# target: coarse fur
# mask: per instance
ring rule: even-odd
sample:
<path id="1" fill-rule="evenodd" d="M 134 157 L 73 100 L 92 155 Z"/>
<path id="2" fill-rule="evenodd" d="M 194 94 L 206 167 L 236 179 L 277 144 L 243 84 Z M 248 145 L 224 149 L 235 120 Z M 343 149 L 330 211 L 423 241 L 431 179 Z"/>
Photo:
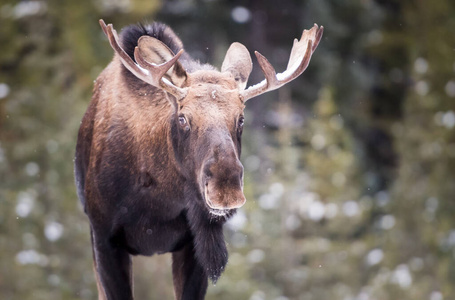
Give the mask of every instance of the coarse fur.
<path id="1" fill-rule="evenodd" d="M 174 54 L 179 52 L 183 48 L 183 44 L 173 30 L 163 23 L 155 22 L 151 24 L 144 24 L 130 25 L 122 29 L 121 36 L 120 36 L 123 48 L 128 55 L 134 60 L 134 49 L 138 44 L 139 37 L 147 35 L 153 37 L 163 42 Z M 192 59 L 188 53 L 184 52 L 179 60 L 187 72 L 191 73 L 198 70 L 215 70 L 214 66 L 207 64 L 202 64 Z"/>
<path id="2" fill-rule="evenodd" d="M 238 85 L 233 75 L 216 71 L 212 66 L 199 64 L 184 53 L 180 59 L 182 69 L 175 68 L 176 77 L 185 75 L 184 87 L 190 87 L 187 97 L 179 102 L 177 111 L 173 104 L 173 96 L 138 79 L 125 68 L 117 55 L 96 80 L 92 100 L 81 123 L 76 149 L 75 174 L 78 196 L 90 221 L 94 260 L 100 299 L 133 299 L 130 255 L 149 255 L 171 252 L 173 259 L 173 272 L 176 299 L 203 299 L 207 288 L 207 277 L 216 282 L 226 266 L 228 256 L 222 230 L 223 223 L 235 213 L 235 209 L 244 203 L 243 188 L 243 168 L 239 160 L 240 154 L 243 112 L 244 106 L 238 94 Z M 124 29 L 120 36 L 123 48 L 131 58 L 141 36 L 148 35 L 159 40 L 175 53 L 183 48 L 182 42 L 169 27 L 159 23 L 148 25 L 130 26 Z M 183 115 L 186 123 L 182 127 L 181 120 Z M 243 77 L 248 79 L 249 71 Z"/>
<path id="3" fill-rule="evenodd" d="M 75 159 L 75 177 L 78 196 L 89 219 L 94 262 L 99 299 L 116 300 L 133 300 L 131 255 L 150 255 L 172 252 L 172 267 L 175 297 L 179 300 L 204 299 L 209 278 L 215 283 L 226 267 L 228 256 L 223 235 L 223 225 L 246 201 L 243 191 L 243 167 L 240 160 L 245 101 L 261 94 L 280 87 L 299 76 L 305 69 L 322 36 L 323 28 L 316 25 L 302 33 L 300 40 L 294 40 L 287 71 L 278 74 L 263 55 L 255 52 L 266 80 L 245 90 L 252 67 L 251 57 L 247 49 L 241 43 L 233 43 L 227 52 L 220 71 L 209 65 L 202 65 L 183 52 L 183 44 L 174 32 L 162 23 L 126 27 L 120 35 L 120 42 L 113 27 L 100 20 L 100 24 L 116 54 L 110 64 L 104 69 L 95 82 L 92 99 L 82 120 L 78 135 Z"/>

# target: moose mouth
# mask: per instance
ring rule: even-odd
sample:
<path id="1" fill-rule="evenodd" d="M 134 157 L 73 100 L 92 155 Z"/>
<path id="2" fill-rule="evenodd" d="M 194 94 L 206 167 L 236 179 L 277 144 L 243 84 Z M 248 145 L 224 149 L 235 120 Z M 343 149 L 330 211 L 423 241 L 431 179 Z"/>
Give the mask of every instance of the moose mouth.
<path id="1" fill-rule="evenodd" d="M 228 213 L 232 211 L 233 210 L 227 209 L 217 209 L 209 208 L 209 212 L 210 214 L 215 216 L 224 217 L 228 215 Z"/>

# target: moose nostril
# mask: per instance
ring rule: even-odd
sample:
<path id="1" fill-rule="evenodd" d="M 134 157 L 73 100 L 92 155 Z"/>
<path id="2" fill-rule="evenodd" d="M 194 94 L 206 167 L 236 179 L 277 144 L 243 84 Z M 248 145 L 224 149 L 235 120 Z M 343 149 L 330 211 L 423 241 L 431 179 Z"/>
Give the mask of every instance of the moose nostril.
<path id="1" fill-rule="evenodd" d="M 205 176 L 209 178 L 212 177 L 212 173 L 211 168 L 215 162 L 213 158 L 204 162 L 203 167 L 203 172 Z"/>

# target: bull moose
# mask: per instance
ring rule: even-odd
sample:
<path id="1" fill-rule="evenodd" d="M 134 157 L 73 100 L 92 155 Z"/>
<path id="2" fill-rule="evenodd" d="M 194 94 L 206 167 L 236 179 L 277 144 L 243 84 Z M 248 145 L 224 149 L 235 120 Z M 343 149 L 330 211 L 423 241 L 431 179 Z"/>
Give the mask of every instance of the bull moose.
<path id="1" fill-rule="evenodd" d="M 89 219 L 94 263 L 99 299 L 133 299 L 131 255 L 149 255 L 171 252 L 174 289 L 176 299 L 204 299 L 209 278 L 215 283 L 225 268 L 228 256 L 222 229 L 223 225 L 246 201 L 243 191 L 243 167 L 240 161 L 245 102 L 258 95 L 278 88 L 299 76 L 306 68 L 322 36 L 323 28 L 316 25 L 309 30 L 304 30 L 300 40 L 295 39 L 291 52 L 287 70 L 277 74 L 266 58 L 259 53 L 255 53 L 266 80 L 245 89 L 252 67 L 251 57 L 246 47 L 239 43 L 233 43 L 228 50 L 220 71 L 209 65 L 197 62 L 184 52 L 182 42 L 170 28 L 163 24 L 133 25 L 124 28 L 119 37 L 111 24 L 107 25 L 100 19 L 100 24 L 115 52 L 114 58 L 95 81 L 91 102 L 82 120 L 78 134 L 75 158 L 75 176 L 78 196 Z"/>

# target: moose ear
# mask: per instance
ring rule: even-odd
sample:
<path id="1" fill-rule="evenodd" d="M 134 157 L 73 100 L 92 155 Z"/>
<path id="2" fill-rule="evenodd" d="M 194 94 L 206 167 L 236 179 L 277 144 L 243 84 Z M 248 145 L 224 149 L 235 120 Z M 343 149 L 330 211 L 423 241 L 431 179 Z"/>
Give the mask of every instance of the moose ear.
<path id="1" fill-rule="evenodd" d="M 252 61 L 249 53 L 247 49 L 243 44 L 235 42 L 229 48 L 227 52 L 221 68 L 221 72 L 229 72 L 235 79 L 237 83 L 239 90 L 244 90 L 246 86 L 248 78 L 252 70 Z"/>
<path id="2" fill-rule="evenodd" d="M 138 41 L 138 49 L 142 57 L 147 61 L 153 64 L 159 65 L 168 61 L 172 59 L 176 55 L 166 45 L 157 39 L 149 36 L 141 36 Z M 175 86 L 182 87 L 184 86 L 187 78 L 186 72 L 178 60 L 174 65 L 168 70 L 164 76 L 174 84 Z"/>

